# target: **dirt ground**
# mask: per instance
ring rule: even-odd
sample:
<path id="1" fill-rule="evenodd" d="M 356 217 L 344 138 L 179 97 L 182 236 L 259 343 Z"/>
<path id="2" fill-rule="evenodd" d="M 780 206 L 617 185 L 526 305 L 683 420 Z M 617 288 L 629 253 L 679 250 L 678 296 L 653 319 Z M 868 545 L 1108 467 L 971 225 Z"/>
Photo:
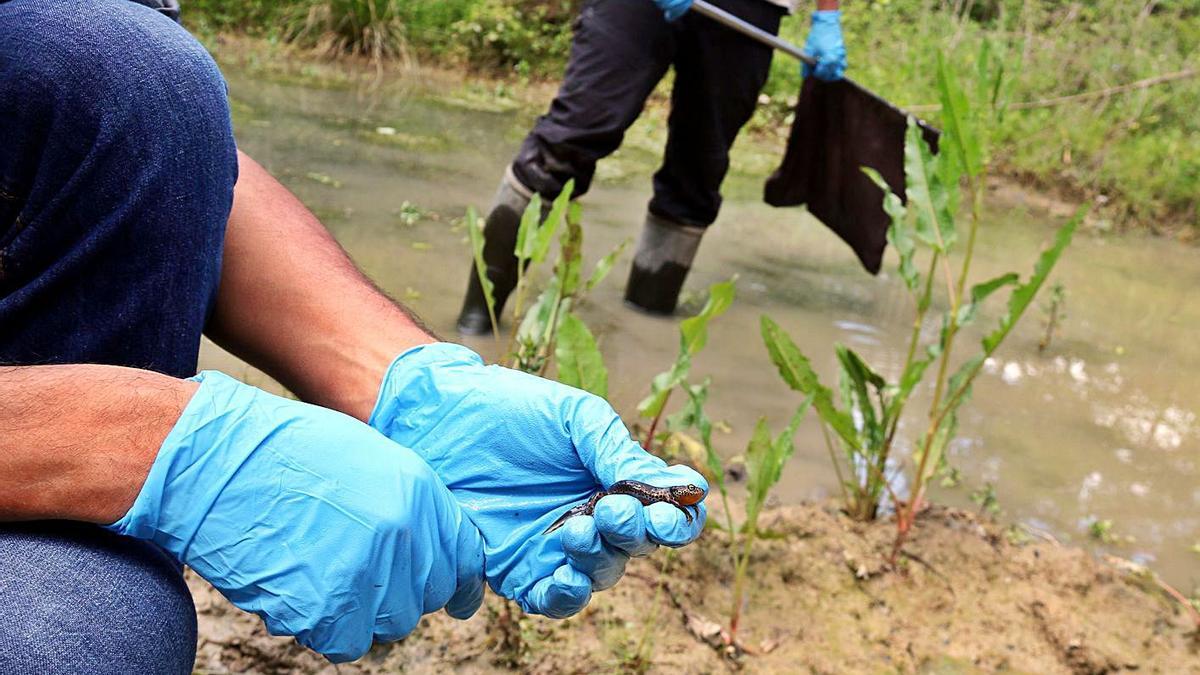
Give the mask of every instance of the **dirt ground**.
<path id="1" fill-rule="evenodd" d="M 408 639 L 392 645 L 378 645 L 361 661 L 335 667 L 288 639 L 268 636 L 257 617 L 240 612 L 194 574 L 189 579 L 199 614 L 197 673 L 318 673 L 465 672 L 581 673 L 648 670 L 653 673 L 720 673 L 738 669 L 754 673 L 960 673 L 991 672 L 1100 674 L 1126 671 L 1200 674 L 1200 633 L 1182 605 L 1168 597 L 1145 570 L 1119 560 L 1098 560 L 1083 550 L 1061 546 L 1051 539 L 1003 527 L 963 511 L 935 508 L 924 514 L 897 570 L 884 563 L 893 532 L 891 523 L 864 525 L 851 521 L 830 504 L 780 508 L 763 516 L 770 537 L 759 542 L 751 564 L 751 593 L 739 637 L 755 653 L 731 660 L 709 645 L 730 605 L 732 582 L 725 535 L 711 530 L 696 544 L 671 555 L 666 576 L 661 575 L 666 553 L 635 561 L 618 587 L 598 594 L 582 615 L 561 622 L 506 613 L 506 604 L 490 594 L 484 609 L 464 623 L 439 614 L 428 616 Z"/>

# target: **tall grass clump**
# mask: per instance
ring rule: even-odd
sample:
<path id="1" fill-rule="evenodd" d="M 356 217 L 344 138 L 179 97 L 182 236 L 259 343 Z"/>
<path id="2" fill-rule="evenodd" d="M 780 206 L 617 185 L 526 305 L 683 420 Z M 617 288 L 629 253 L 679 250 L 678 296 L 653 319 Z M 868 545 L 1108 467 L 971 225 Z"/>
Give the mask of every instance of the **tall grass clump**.
<path id="1" fill-rule="evenodd" d="M 403 19 L 405 0 L 315 0 L 295 5 L 288 14 L 284 37 L 291 42 L 315 49 L 330 56 L 349 54 L 368 57 L 377 62 L 383 59 L 405 57 L 407 48 L 406 25 Z"/>
<path id="2" fill-rule="evenodd" d="M 1002 68 L 985 41 L 976 62 L 980 65 L 973 89 L 961 88 L 954 70 L 944 58 L 937 61 L 936 78 L 944 128 L 938 154 L 931 151 L 915 121 L 910 118 L 905 146 L 906 204 L 890 190 L 879 174 L 864 168 L 884 193 L 884 208 L 892 220 L 887 237 L 899 255 L 899 275 L 913 298 L 913 321 L 904 363 L 895 379 L 888 379 L 850 348 L 838 344 L 835 349 L 839 371 L 837 394 L 821 383 L 810 362 L 793 340 L 768 317 L 762 317 L 762 333 L 773 362 L 788 385 L 808 397 L 819 417 L 849 515 L 863 521 L 877 518 L 883 496 L 889 496 L 896 509 L 897 534 L 890 558 L 894 564 L 926 500 L 927 485 L 944 462 L 946 450 L 956 433 L 958 409 L 970 398 L 973 381 L 1033 301 L 1071 239 L 1083 215 L 1082 210 L 1058 232 L 1052 244 L 1038 257 L 1031 275 L 1024 280 L 1014 271 L 968 285 L 990 161 L 990 132 L 1004 114 Z M 933 377 L 932 393 L 923 426 L 907 463 L 909 494 L 897 494 L 888 471 L 901 421 L 912 394 L 930 373 Z M 979 349 L 965 360 L 955 359 L 955 348 L 963 329 L 976 321 L 987 298 L 1009 288 L 1008 302 L 996 325 L 983 336 Z M 965 188 L 968 224 L 960 228 L 960 201 Z M 933 313 L 935 290 L 948 306 L 939 317 Z M 938 329 L 932 339 L 925 338 L 930 319 Z"/>

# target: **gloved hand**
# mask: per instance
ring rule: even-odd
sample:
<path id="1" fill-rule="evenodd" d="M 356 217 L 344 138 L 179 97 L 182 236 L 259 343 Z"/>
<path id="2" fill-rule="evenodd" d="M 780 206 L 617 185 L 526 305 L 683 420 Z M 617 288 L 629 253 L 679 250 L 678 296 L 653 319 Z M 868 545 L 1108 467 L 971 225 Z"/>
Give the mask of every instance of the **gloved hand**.
<path id="1" fill-rule="evenodd" d="M 659 9 L 663 12 L 664 16 L 668 22 L 674 21 L 688 11 L 692 4 L 692 0 L 653 0 Z"/>
<path id="2" fill-rule="evenodd" d="M 840 11 L 835 10 L 814 11 L 810 31 L 803 50 L 818 61 L 816 65 L 802 64 L 802 75 L 806 78 L 814 73 L 819 80 L 834 81 L 842 78 L 847 67 L 847 57 L 840 24 Z"/>
<path id="3" fill-rule="evenodd" d="M 579 516 L 568 519 L 561 528 L 547 535 L 542 532 L 562 513 L 619 480 L 633 479 L 661 487 L 693 484 L 708 491 L 706 481 L 691 468 L 667 465 L 640 448 L 607 401 L 580 390 L 500 366 L 485 366 L 478 354 L 458 345 L 440 343 L 413 348 L 398 357 L 387 371 L 370 424 L 398 443 L 415 449 L 438 473 L 484 536 L 487 580 L 495 592 L 517 601 L 525 612 L 563 618 L 585 607 L 592 591 L 610 587 L 622 576 L 628 556 L 649 554 L 659 544 L 676 547 L 693 541 L 704 528 L 704 505 L 690 524 L 678 508 L 663 502 L 644 507 L 633 496 L 613 495 L 600 499 L 593 517 Z"/>
<path id="4" fill-rule="evenodd" d="M 364 424 L 337 412 L 271 395 L 212 371 L 196 376 L 201 385 L 161 447 L 143 487 L 129 513 L 107 528 L 122 534 L 153 541 L 199 573 L 240 608 L 260 614 L 271 634 L 296 636 L 297 641 L 337 663 L 358 658 L 370 648 L 373 640 L 397 640 L 413 630 L 421 615 L 445 607 L 452 616 L 465 619 L 480 607 L 483 591 L 481 536 L 425 461 Z"/>

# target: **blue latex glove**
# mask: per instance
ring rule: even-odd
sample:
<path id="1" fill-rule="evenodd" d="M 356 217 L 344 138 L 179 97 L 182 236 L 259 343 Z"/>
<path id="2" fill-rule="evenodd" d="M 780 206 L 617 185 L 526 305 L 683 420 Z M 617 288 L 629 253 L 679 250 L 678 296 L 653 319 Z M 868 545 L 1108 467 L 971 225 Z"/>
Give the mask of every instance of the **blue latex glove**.
<path id="1" fill-rule="evenodd" d="M 654 0 L 655 3 L 662 12 L 667 21 L 671 22 L 677 19 L 689 10 L 692 4 L 692 0 Z"/>
<path id="2" fill-rule="evenodd" d="M 373 640 L 397 640 L 412 631 L 422 614 L 445 607 L 450 615 L 466 619 L 481 605 L 483 590 L 481 537 L 447 489 L 423 460 L 355 419 L 330 410 L 274 396 L 212 371 L 196 376 L 201 385 L 161 447 L 131 511 L 107 528 L 122 534 L 153 541 L 199 573 L 240 608 L 260 614 L 272 635 L 289 635 L 337 663 L 358 658 L 370 648 Z"/>
<path id="3" fill-rule="evenodd" d="M 542 532 L 564 511 L 619 480 L 632 479 L 663 487 L 692 484 L 707 490 L 705 479 L 689 467 L 671 466 L 643 451 L 607 402 L 580 390 L 500 366 L 485 366 L 478 354 L 458 345 L 439 343 L 414 348 L 399 356 L 387 371 L 370 423 L 397 442 L 418 451 L 445 482 L 484 536 L 487 581 L 494 591 L 517 602 L 527 612 L 563 619 L 586 606 L 592 591 L 610 587 L 622 576 L 628 556 L 648 554 L 660 544 L 675 547 L 689 543 L 702 532 L 705 515 L 703 503 L 691 524 L 680 510 L 664 502 L 645 507 L 632 497 L 617 494 L 601 499 L 593 516 L 570 517 L 563 527 L 546 536 Z"/>
<path id="4" fill-rule="evenodd" d="M 803 50 L 818 61 L 815 67 L 804 63 L 802 69 L 803 78 L 815 74 L 817 78 L 826 81 L 834 81 L 842 78 L 847 67 L 847 57 L 840 24 L 840 10 L 824 10 L 813 12 L 810 31 Z"/>

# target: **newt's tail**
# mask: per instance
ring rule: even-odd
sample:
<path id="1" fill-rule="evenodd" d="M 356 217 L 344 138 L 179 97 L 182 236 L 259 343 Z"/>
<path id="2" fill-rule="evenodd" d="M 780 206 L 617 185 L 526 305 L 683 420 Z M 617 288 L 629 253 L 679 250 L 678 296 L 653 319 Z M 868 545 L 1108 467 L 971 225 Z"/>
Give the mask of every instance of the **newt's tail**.
<path id="1" fill-rule="evenodd" d="M 589 503 L 584 503 L 571 508 L 566 511 L 549 526 L 542 534 L 549 534 L 558 529 L 569 519 L 577 515 L 588 513 L 586 509 Z"/>

